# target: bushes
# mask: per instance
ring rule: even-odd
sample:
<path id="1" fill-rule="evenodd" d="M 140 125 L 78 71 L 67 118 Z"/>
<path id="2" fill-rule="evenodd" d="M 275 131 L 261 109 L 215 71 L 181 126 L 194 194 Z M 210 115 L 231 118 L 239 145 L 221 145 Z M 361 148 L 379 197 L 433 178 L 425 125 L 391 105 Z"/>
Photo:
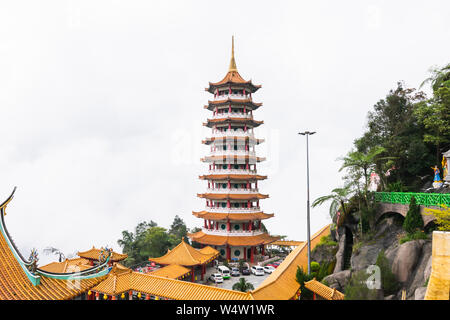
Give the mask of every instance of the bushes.
<path id="1" fill-rule="evenodd" d="M 409 234 L 411 234 L 420 229 L 423 228 L 423 221 L 422 217 L 420 213 L 420 207 L 418 206 L 414 197 L 411 197 L 411 198 L 408 211 L 403 224 L 403 229 Z"/>
<path id="2" fill-rule="evenodd" d="M 385 296 L 396 293 L 398 291 L 400 286 L 394 274 L 392 273 L 391 268 L 389 261 L 385 255 L 382 249 L 378 256 L 376 261 L 376 265 L 380 268 L 381 278 L 381 283 Z"/>
<path id="3" fill-rule="evenodd" d="M 366 283 L 368 276 L 365 269 L 353 273 L 348 283 L 345 288 L 345 300 L 378 300 L 378 294 L 377 290 L 373 289 L 369 289 Z"/>
<path id="4" fill-rule="evenodd" d="M 315 246 L 314 250 L 316 247 L 323 246 L 333 246 L 337 245 L 337 242 L 332 240 L 330 235 L 326 236 L 321 237 L 319 243 Z"/>
<path id="5" fill-rule="evenodd" d="M 409 241 L 416 240 L 421 240 L 419 239 L 427 240 L 429 237 L 425 232 L 421 231 L 417 231 L 415 232 L 410 234 L 406 234 L 404 237 L 400 238 L 399 243 L 402 244 Z"/>
<path id="6" fill-rule="evenodd" d="M 305 287 L 304 283 L 309 281 L 313 279 L 315 275 L 311 273 L 309 276 L 306 271 L 305 273 L 302 268 L 298 267 L 297 266 L 296 279 L 297 281 L 300 285 L 301 294 L 300 296 L 300 300 L 312 300 L 313 298 L 313 292 L 309 290 Z"/>

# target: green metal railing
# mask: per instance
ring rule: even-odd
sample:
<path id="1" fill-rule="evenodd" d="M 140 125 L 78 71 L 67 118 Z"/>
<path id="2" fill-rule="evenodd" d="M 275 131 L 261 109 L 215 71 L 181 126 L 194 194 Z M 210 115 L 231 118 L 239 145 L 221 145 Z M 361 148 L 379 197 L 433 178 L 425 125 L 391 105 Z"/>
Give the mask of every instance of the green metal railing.
<path id="1" fill-rule="evenodd" d="M 375 202 L 406 204 L 408 206 L 413 195 L 417 204 L 427 206 L 436 206 L 445 205 L 450 206 L 450 194 L 428 193 L 421 193 L 399 192 L 375 192 Z"/>

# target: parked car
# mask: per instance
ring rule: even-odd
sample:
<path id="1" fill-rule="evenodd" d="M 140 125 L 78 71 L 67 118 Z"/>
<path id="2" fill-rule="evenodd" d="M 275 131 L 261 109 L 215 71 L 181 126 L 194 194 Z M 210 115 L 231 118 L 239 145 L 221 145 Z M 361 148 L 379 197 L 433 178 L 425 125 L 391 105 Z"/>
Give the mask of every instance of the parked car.
<path id="1" fill-rule="evenodd" d="M 267 265 L 263 267 L 264 272 L 265 272 L 270 274 L 276 269 L 272 266 Z"/>
<path id="2" fill-rule="evenodd" d="M 221 274 L 219 273 L 214 273 L 208 278 L 215 283 L 223 283 L 223 278 Z"/>
<path id="3" fill-rule="evenodd" d="M 222 278 L 225 279 L 230 279 L 230 269 L 228 267 L 224 266 L 219 266 L 218 269 L 219 274 L 221 274 Z"/>
<path id="4" fill-rule="evenodd" d="M 263 267 L 259 266 L 252 266 L 251 269 L 252 274 L 259 276 L 260 275 L 264 275 L 265 273 Z"/>
<path id="5" fill-rule="evenodd" d="M 242 275 L 250 275 L 250 269 L 247 267 L 243 267 L 242 270 Z"/>
<path id="6" fill-rule="evenodd" d="M 240 276 L 240 274 L 239 269 L 234 267 L 234 268 L 231 269 L 231 275 L 232 277 L 236 276 Z"/>

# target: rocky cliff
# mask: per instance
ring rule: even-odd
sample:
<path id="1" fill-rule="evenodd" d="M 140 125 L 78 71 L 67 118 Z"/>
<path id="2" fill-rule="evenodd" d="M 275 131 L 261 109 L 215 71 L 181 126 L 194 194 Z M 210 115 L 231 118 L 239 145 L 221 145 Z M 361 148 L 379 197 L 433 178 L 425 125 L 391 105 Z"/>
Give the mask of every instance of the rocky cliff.
<path id="1" fill-rule="evenodd" d="M 400 244 L 399 240 L 404 234 L 401 224 L 397 217 L 386 217 L 377 224 L 371 234 L 365 236 L 361 239 L 355 236 L 356 225 L 344 225 L 335 232 L 338 246 L 327 251 L 324 247 L 318 252 L 312 255 L 312 260 L 321 263 L 328 261 L 335 260 L 334 272 L 322 280 L 332 287 L 344 293 L 350 279 L 355 272 L 366 270 L 370 266 L 375 264 L 382 250 L 389 262 L 389 267 L 395 276 L 399 288 L 394 294 L 386 295 L 382 289 L 378 296 L 389 300 L 401 299 L 402 291 L 406 290 L 406 300 L 422 300 L 425 294 L 427 282 L 431 272 L 431 240 L 414 240 Z M 332 251 L 336 252 L 335 256 L 330 255 Z"/>

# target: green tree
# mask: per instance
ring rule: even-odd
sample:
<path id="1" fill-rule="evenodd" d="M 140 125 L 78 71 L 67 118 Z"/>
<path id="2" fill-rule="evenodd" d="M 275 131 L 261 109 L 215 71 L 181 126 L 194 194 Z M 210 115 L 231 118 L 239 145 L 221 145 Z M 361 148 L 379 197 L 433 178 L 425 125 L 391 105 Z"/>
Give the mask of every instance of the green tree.
<path id="1" fill-rule="evenodd" d="M 176 215 L 170 227 L 168 232 L 170 240 L 171 245 L 171 249 L 177 245 L 181 242 L 182 238 L 185 238 L 186 243 L 189 243 L 189 239 L 186 237 L 188 229 L 184 221 L 177 215 Z"/>
<path id="2" fill-rule="evenodd" d="M 423 220 L 420 211 L 420 207 L 421 206 L 417 205 L 415 197 L 412 196 L 410 201 L 409 208 L 407 213 L 403 224 L 403 228 L 407 233 L 412 234 L 423 227 Z"/>
<path id="3" fill-rule="evenodd" d="M 381 278 L 381 282 L 383 290 L 385 296 L 389 295 L 394 294 L 399 290 L 400 286 L 394 274 L 392 273 L 391 268 L 389 261 L 385 255 L 384 250 L 381 250 L 378 256 L 376 261 L 376 265 L 380 268 Z"/>
<path id="4" fill-rule="evenodd" d="M 145 258 L 145 260 L 151 257 L 159 257 L 166 254 L 171 245 L 170 239 L 168 234 L 165 228 L 161 227 L 151 227 L 146 231 L 145 241 L 140 249 L 141 249 L 140 253 L 141 257 Z"/>
<path id="5" fill-rule="evenodd" d="M 232 289 L 237 291 L 246 292 L 250 290 L 254 290 L 254 286 L 251 283 L 247 282 L 245 278 L 240 278 L 239 281 L 232 286 Z"/>
<path id="6" fill-rule="evenodd" d="M 296 277 L 296 281 L 300 284 L 301 295 L 300 296 L 300 300 L 312 300 L 313 298 L 313 292 L 306 288 L 305 286 L 305 282 L 309 282 L 307 281 L 313 280 L 314 276 L 313 274 L 307 274 L 309 273 L 303 271 L 303 268 L 297 267 Z"/>
<path id="7" fill-rule="evenodd" d="M 375 300 L 379 299 L 379 292 L 375 289 L 369 289 L 369 287 L 366 283 L 369 277 L 365 269 L 353 272 L 348 283 L 345 288 L 345 300 Z"/>
<path id="8" fill-rule="evenodd" d="M 349 186 L 347 186 L 343 188 L 337 188 L 333 189 L 331 194 L 320 197 L 314 200 L 311 206 L 314 207 L 321 205 L 326 202 L 331 201 L 329 212 L 332 221 L 335 217 L 337 212 L 341 207 L 342 213 L 342 222 L 349 212 L 347 212 L 346 203 L 348 200 L 348 198 L 351 194 L 353 192 Z"/>

